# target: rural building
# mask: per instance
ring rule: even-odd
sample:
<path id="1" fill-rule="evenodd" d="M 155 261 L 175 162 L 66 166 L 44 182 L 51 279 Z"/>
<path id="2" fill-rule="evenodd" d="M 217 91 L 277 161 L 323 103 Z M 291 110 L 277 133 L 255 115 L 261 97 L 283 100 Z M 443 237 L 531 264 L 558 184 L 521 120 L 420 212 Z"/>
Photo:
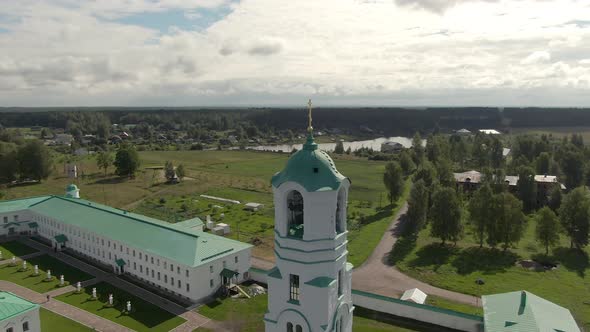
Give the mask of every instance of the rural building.
<path id="1" fill-rule="evenodd" d="M 404 147 L 401 143 L 397 142 L 386 142 L 381 144 L 381 152 L 386 153 L 397 153 L 401 152 L 404 148 Z"/>
<path id="2" fill-rule="evenodd" d="M 413 289 L 406 290 L 402 295 L 400 299 L 405 301 L 409 301 L 420 304 L 424 304 L 426 300 L 427 296 L 426 294 L 417 288 L 413 288 Z"/>
<path id="3" fill-rule="evenodd" d="M 257 211 L 263 208 L 264 206 L 264 205 L 260 203 L 251 202 L 244 204 L 244 209 L 246 210 L 253 211 Z"/>
<path id="4" fill-rule="evenodd" d="M 558 181 L 556 176 L 550 175 L 535 175 L 534 179 L 537 186 L 537 204 L 546 204 L 549 195 L 550 189 L 555 186 L 559 186 L 563 191 L 567 188 Z M 482 179 L 482 173 L 474 170 L 458 173 L 454 173 L 454 177 L 457 184 L 457 189 L 461 188 L 464 192 L 471 192 L 478 189 Z M 503 178 L 505 183 L 511 192 L 515 193 L 517 190 L 517 186 L 519 178 L 518 176 L 511 175 L 507 175 Z"/>
<path id="5" fill-rule="evenodd" d="M 521 331 L 530 331 L 553 332 L 558 331 L 579 332 L 580 330 L 571 314 L 569 310 L 526 291 L 517 291 L 513 292 L 492 295 L 482 296 L 482 301 L 484 312 L 484 332 Z"/>
<path id="6" fill-rule="evenodd" d="M 348 332 L 352 331 L 353 308 L 351 291 L 352 265 L 347 260 L 346 207 L 350 180 L 338 172 L 332 159 L 324 151 L 320 151 L 313 138 L 310 125 L 308 138 L 302 149 L 292 155 L 283 170 L 273 176 L 271 181 L 274 196 L 275 216 L 275 249 L 276 265 L 267 276 L 268 284 L 268 310 L 264 318 L 266 332 L 296 332 L 329 331 Z"/>
<path id="7" fill-rule="evenodd" d="M 498 131 L 494 129 L 480 129 L 479 132 L 484 134 L 491 135 L 499 135 L 502 134 Z"/>
<path id="8" fill-rule="evenodd" d="M 53 140 L 54 140 L 55 144 L 60 145 L 67 145 L 67 146 L 71 145 L 71 144 L 73 140 L 73 136 L 69 134 L 56 134 Z"/>
<path id="9" fill-rule="evenodd" d="M 193 219 L 173 224 L 79 198 L 79 189 L 74 185 L 69 185 L 66 196 L 45 196 L 0 202 L 0 217 L 4 224 L 0 231 L 0 235 L 22 234 L 38 236 L 57 250 L 68 250 L 100 265 L 111 267 L 116 274 L 126 274 L 178 297 L 193 301 L 197 301 L 216 292 L 221 286 L 228 286 L 249 279 L 248 270 L 250 266 L 251 245 L 201 231 L 203 224 L 199 219 Z"/>
<path id="10" fill-rule="evenodd" d="M 28 301 L 12 293 L 4 291 L 0 291 L 0 331 L 13 332 L 22 332 L 26 331 L 33 332 L 40 332 L 41 330 L 39 311 L 39 305 Z"/>
<path id="11" fill-rule="evenodd" d="M 455 133 L 460 136 L 468 136 L 472 134 L 472 132 L 464 128 L 463 129 L 457 130 Z"/>

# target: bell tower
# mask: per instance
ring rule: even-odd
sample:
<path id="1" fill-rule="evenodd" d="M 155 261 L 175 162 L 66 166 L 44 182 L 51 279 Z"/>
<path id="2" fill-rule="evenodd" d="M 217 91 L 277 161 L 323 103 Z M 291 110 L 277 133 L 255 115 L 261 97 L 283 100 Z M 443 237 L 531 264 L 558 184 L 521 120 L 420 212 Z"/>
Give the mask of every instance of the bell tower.
<path id="1" fill-rule="evenodd" d="M 269 296 L 268 311 L 264 318 L 266 332 L 322 332 L 326 331 L 337 332 L 352 331 L 352 315 L 353 309 L 351 291 L 352 264 L 347 262 L 347 253 L 346 209 L 350 180 L 337 171 L 333 161 L 327 153 L 318 149 L 313 137 L 311 99 L 308 104 L 309 115 L 308 138 L 302 149 L 291 156 L 284 169 L 273 176 L 272 181 L 275 210 L 275 249 L 276 265 L 268 274 L 268 287 Z"/>

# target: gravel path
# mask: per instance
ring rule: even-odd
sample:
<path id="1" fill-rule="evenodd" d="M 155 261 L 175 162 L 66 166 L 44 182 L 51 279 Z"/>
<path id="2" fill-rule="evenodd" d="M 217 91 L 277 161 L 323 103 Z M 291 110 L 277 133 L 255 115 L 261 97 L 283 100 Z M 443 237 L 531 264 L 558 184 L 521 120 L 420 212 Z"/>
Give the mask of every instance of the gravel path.
<path id="1" fill-rule="evenodd" d="M 353 289 L 369 292 L 391 297 L 400 297 L 405 290 L 413 288 L 418 288 L 428 294 L 471 305 L 480 306 L 481 304 L 477 297 L 460 293 L 450 291 L 435 287 L 412 278 L 402 273 L 394 266 L 389 265 L 388 260 L 388 255 L 398 238 L 402 226 L 402 220 L 407 211 L 407 203 L 405 203 L 398 213 L 386 232 L 384 234 L 380 242 L 371 255 L 361 266 L 354 269 L 353 272 L 352 285 Z"/>

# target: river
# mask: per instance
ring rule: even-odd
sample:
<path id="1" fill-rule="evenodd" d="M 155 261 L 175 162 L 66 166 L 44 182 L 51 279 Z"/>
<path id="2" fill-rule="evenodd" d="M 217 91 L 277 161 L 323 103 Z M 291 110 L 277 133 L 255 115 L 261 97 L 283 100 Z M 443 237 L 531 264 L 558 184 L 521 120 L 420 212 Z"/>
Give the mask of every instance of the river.
<path id="1" fill-rule="evenodd" d="M 343 142 L 344 149 L 345 151 L 350 148 L 353 152 L 361 148 L 371 148 L 376 151 L 381 151 L 381 144 L 388 142 L 397 142 L 401 144 L 406 148 L 410 148 L 412 145 L 412 139 L 407 137 L 397 137 L 383 137 L 371 140 L 356 141 L 348 142 Z M 285 152 L 291 152 L 294 148 L 298 150 L 302 149 L 302 144 L 284 144 L 282 145 L 266 145 L 246 147 L 246 149 L 262 151 Z M 331 143 L 322 143 L 318 144 L 320 149 L 326 151 L 334 151 L 337 142 Z"/>

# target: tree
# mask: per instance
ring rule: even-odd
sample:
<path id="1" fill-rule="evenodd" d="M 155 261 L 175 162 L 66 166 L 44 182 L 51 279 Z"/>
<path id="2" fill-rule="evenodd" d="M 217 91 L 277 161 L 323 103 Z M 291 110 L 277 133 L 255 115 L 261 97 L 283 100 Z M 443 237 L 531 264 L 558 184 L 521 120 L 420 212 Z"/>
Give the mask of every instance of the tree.
<path id="1" fill-rule="evenodd" d="M 472 223 L 475 238 L 479 241 L 480 247 L 483 247 L 487 228 L 488 230 L 490 224 L 494 222 L 495 215 L 494 214 L 494 195 L 491 188 L 488 184 L 484 184 L 474 194 L 469 203 L 469 207 L 470 219 Z"/>
<path id="2" fill-rule="evenodd" d="M 519 168 L 518 174 L 519 178 L 517 184 L 517 186 L 519 197 L 522 201 L 525 209 L 525 211 L 531 211 L 536 208 L 537 194 L 537 185 L 534 178 L 536 172 L 530 167 L 523 166 Z"/>
<path id="3" fill-rule="evenodd" d="M 576 246 L 578 248 L 582 248 L 588 244 L 588 237 L 590 213 L 590 192 L 584 187 L 580 187 L 573 190 L 565 196 L 559 210 L 559 216 L 562 227 L 570 239 L 570 247 Z"/>
<path id="4" fill-rule="evenodd" d="M 176 169 L 176 173 L 178 177 L 179 180 L 183 180 L 186 174 L 185 169 L 183 165 L 184 164 L 179 164 Z"/>
<path id="5" fill-rule="evenodd" d="M 124 176 L 133 177 L 139 168 L 140 164 L 139 156 L 136 150 L 133 146 L 127 145 L 122 145 L 118 150 L 115 157 L 114 165 L 116 169 L 115 172 L 118 176 Z"/>
<path id="6" fill-rule="evenodd" d="M 548 205 L 555 213 L 559 210 L 562 200 L 562 196 L 561 185 L 557 184 L 551 187 L 549 191 Z"/>
<path id="7" fill-rule="evenodd" d="M 407 216 L 410 223 L 412 232 L 417 232 L 421 230 L 426 222 L 428 209 L 429 192 L 423 180 L 419 180 L 413 183 L 408 200 L 408 209 Z"/>
<path id="8" fill-rule="evenodd" d="M 579 186 L 583 183 L 584 177 L 584 164 L 585 160 L 583 154 L 579 151 L 571 149 L 564 153 L 560 161 L 560 166 L 566 177 L 565 180 L 565 184 L 567 188 L 575 188 Z"/>
<path id="9" fill-rule="evenodd" d="M 461 211 L 460 202 L 454 189 L 446 187 L 442 187 L 434 192 L 430 214 L 432 221 L 431 236 L 441 238 L 443 246 L 448 239 L 455 242 L 462 236 Z"/>
<path id="10" fill-rule="evenodd" d="M 507 248 L 521 239 L 524 232 L 524 227 L 525 217 L 522 211 L 523 206 L 521 201 L 511 194 L 507 193 L 496 194 L 496 199 L 497 203 L 496 207 L 499 208 L 496 215 L 497 218 L 495 230 L 497 231 L 497 236 L 498 242 L 503 244 L 503 249 L 506 250 Z"/>
<path id="11" fill-rule="evenodd" d="M 383 177 L 383 181 L 386 188 L 388 192 L 388 196 L 390 200 L 390 204 L 393 204 L 393 201 L 398 199 L 401 194 L 402 194 L 404 185 L 403 173 L 399 163 L 395 162 L 389 162 L 385 168 L 385 172 Z"/>
<path id="12" fill-rule="evenodd" d="M 537 174 L 549 174 L 552 161 L 551 159 L 551 155 L 547 152 L 542 152 L 535 160 L 535 165 Z"/>
<path id="13" fill-rule="evenodd" d="M 538 211 L 536 218 L 537 225 L 536 226 L 536 239 L 544 246 L 546 250 L 545 254 L 548 255 L 549 251 L 549 247 L 556 245 L 559 241 L 559 224 L 558 219 L 554 212 L 548 207 L 544 207 Z"/>
<path id="14" fill-rule="evenodd" d="M 454 176 L 452 170 L 452 162 L 447 158 L 443 158 L 441 157 L 435 165 L 437 175 L 437 179 L 440 184 L 444 186 L 451 186 L 455 184 Z"/>
<path id="15" fill-rule="evenodd" d="M 108 152 L 105 151 L 103 152 L 98 153 L 96 163 L 97 161 L 97 167 L 104 170 L 104 174 L 106 177 L 109 166 L 113 163 L 113 159 L 112 155 Z"/>
<path id="16" fill-rule="evenodd" d="M 409 153 L 405 150 L 400 153 L 399 162 L 403 172 L 405 176 L 409 175 L 413 172 L 416 167 L 416 166 Z"/>
<path id="17" fill-rule="evenodd" d="M 419 133 L 417 132 L 416 132 L 412 140 L 412 144 L 413 160 L 416 165 L 420 165 L 424 157 L 424 149 L 422 143 L 422 139 Z"/>
<path id="18" fill-rule="evenodd" d="M 164 170 L 167 181 L 172 181 L 174 178 L 176 173 L 175 172 L 174 166 L 172 162 L 166 160 Z"/>
<path id="19" fill-rule="evenodd" d="M 342 141 L 338 141 L 336 144 L 334 151 L 334 153 L 339 154 L 344 154 L 344 148 L 343 143 Z"/>
<path id="20" fill-rule="evenodd" d="M 52 159 L 48 148 L 40 141 L 35 140 L 28 143 L 20 148 L 17 154 L 18 164 L 18 168 L 21 179 L 31 179 L 39 181 L 48 177 L 52 167 Z"/>
<path id="21" fill-rule="evenodd" d="M 490 151 L 490 157 L 491 167 L 495 168 L 499 168 L 502 166 L 504 159 L 503 151 L 503 147 L 501 141 L 497 138 L 493 137 L 492 140 Z"/>
<path id="22" fill-rule="evenodd" d="M 437 176 L 436 171 L 433 166 L 430 162 L 425 160 L 417 170 L 413 178 L 415 182 L 421 179 L 424 181 L 427 188 L 432 188 L 434 184 L 436 184 L 437 180 Z"/>

